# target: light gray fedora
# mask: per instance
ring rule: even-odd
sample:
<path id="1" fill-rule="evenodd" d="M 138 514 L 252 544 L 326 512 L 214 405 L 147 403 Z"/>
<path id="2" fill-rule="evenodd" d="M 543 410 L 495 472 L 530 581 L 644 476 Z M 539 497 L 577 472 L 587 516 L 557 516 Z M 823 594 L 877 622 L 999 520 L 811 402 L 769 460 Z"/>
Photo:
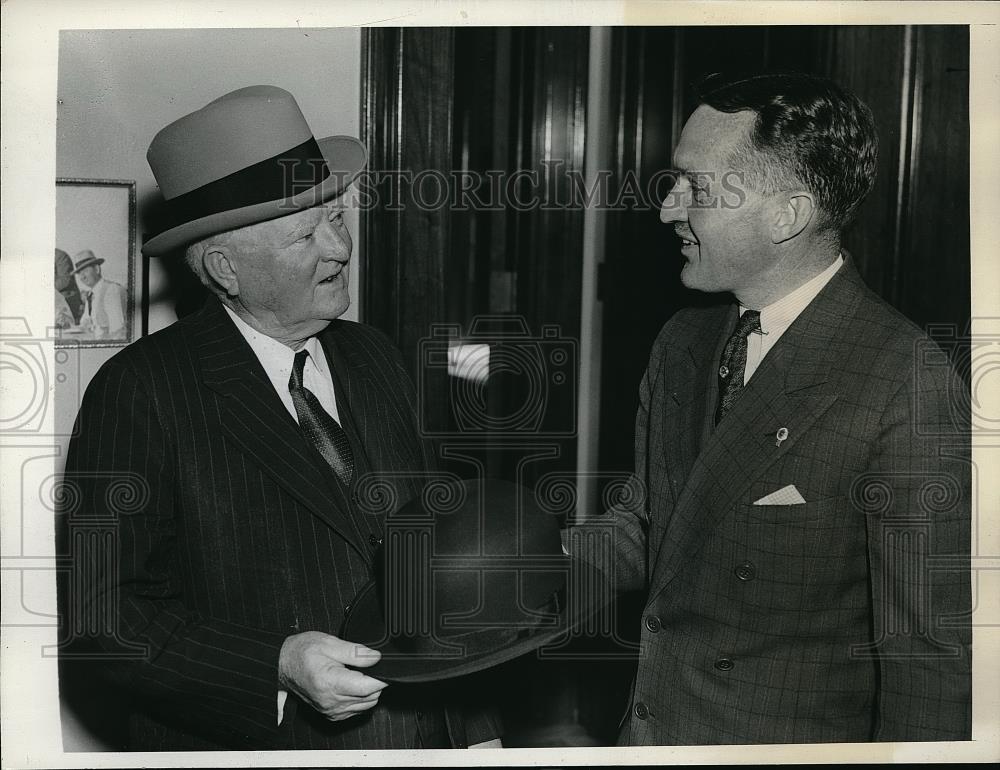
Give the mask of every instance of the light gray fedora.
<path id="1" fill-rule="evenodd" d="M 90 266 L 100 266 L 106 261 L 102 258 L 97 258 L 93 251 L 88 249 L 78 253 L 75 258 L 75 266 L 72 274 L 78 273 L 82 270 Z M 65 256 L 67 252 L 60 252 Z M 57 250 L 57 252 L 62 250 Z"/>
<path id="2" fill-rule="evenodd" d="M 148 256 L 159 256 L 213 234 L 284 216 L 317 205 L 342 193 L 363 169 L 368 157 L 364 146 L 358 139 L 344 135 L 315 139 L 293 95 L 277 86 L 257 85 L 232 91 L 166 126 L 154 136 L 146 156 L 167 207 L 171 226 L 145 243 L 141 250 Z"/>

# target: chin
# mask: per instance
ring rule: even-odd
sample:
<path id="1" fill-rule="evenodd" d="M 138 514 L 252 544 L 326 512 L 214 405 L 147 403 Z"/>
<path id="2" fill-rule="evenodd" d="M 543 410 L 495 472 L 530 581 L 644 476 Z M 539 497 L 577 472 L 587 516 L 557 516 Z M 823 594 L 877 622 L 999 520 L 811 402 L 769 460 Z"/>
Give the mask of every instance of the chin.
<path id="1" fill-rule="evenodd" d="M 681 282 L 686 288 L 701 291 L 707 291 L 702 280 L 700 280 L 695 267 L 692 263 L 688 262 L 682 268 L 680 275 Z"/>
<path id="2" fill-rule="evenodd" d="M 721 284 L 717 277 L 701 275 L 691 263 L 687 263 L 682 269 L 680 275 L 681 282 L 686 288 L 706 293 L 717 293 L 731 290 Z"/>
<path id="3" fill-rule="evenodd" d="M 328 320 L 334 320 L 343 314 L 350 306 L 351 300 L 346 287 L 338 287 L 334 290 L 320 293 L 314 296 L 311 309 L 313 317 Z"/>
<path id="4" fill-rule="evenodd" d="M 334 320 L 344 314 L 350 308 L 350 299 L 346 296 L 342 298 L 338 298 L 330 304 L 329 309 L 324 313 L 324 317 L 329 320 Z"/>

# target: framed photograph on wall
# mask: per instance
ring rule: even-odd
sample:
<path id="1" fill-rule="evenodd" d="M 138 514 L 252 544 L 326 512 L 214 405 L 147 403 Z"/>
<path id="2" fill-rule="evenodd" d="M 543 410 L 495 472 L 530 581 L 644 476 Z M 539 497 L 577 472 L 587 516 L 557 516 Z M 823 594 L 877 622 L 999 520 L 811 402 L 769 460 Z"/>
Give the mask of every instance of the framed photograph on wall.
<path id="1" fill-rule="evenodd" d="M 129 180 L 60 178 L 56 180 L 56 227 L 54 319 L 56 345 L 107 347 L 124 346 L 134 341 L 139 333 L 137 319 L 140 300 L 135 294 L 137 266 L 135 181 Z"/>

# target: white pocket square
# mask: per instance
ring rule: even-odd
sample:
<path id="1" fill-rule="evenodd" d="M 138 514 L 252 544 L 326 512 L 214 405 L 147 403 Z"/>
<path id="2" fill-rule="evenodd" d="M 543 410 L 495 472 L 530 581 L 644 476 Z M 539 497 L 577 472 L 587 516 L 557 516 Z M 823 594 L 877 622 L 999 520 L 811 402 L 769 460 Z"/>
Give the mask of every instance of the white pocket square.
<path id="1" fill-rule="evenodd" d="M 788 485 L 759 499 L 752 504 L 757 505 L 792 505 L 805 504 L 805 500 L 798 491 L 795 485 Z"/>

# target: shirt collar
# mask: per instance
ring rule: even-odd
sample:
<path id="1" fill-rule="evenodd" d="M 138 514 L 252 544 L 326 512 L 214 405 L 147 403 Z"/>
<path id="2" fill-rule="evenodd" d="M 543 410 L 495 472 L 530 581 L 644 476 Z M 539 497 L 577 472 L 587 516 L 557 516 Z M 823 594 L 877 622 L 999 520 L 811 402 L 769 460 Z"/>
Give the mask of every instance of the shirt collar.
<path id="1" fill-rule="evenodd" d="M 295 351 L 283 343 L 254 329 L 227 306 L 222 305 L 257 357 L 276 390 L 283 391 L 287 389 L 294 362 Z M 309 352 L 309 359 L 324 377 L 328 377 L 328 368 L 324 350 L 318 339 L 314 336 L 307 339 L 303 348 Z"/>
<path id="2" fill-rule="evenodd" d="M 819 293 L 844 263 L 843 255 L 839 253 L 837 259 L 822 272 L 780 299 L 761 309 L 760 314 L 761 333 L 766 335 L 783 333 Z M 747 309 L 741 305 L 740 315 Z"/>

